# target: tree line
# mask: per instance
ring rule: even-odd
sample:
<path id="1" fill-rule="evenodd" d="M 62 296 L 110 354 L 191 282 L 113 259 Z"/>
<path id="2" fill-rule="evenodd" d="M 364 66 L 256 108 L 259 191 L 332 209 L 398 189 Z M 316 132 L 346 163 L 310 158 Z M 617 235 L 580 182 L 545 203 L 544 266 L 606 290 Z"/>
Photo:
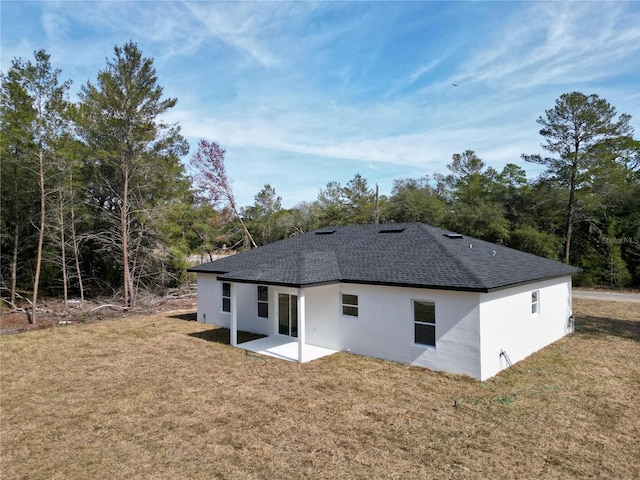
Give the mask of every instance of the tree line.
<path id="1" fill-rule="evenodd" d="M 396 180 L 389 196 L 382 195 L 359 172 L 345 185 L 332 181 L 319 190 L 317 198 L 284 210 L 275 189 L 268 184 L 255 195 L 253 205 L 238 206 L 225 170 L 225 150 L 218 143 L 202 139 L 190 159 L 191 177 L 181 161 L 190 151 L 178 124 L 167 123 L 164 117 L 176 104 L 177 98 L 165 98 L 151 59 L 143 56 L 136 43 L 114 47 L 114 56 L 93 80 L 81 86 L 76 102 L 69 100 L 70 81 L 63 80 L 45 50 L 35 51 L 33 60 L 14 59 L 8 71 L 1 74 L 0 135 L 1 174 L 0 235 L 0 285 L 4 302 L 15 308 L 21 299 L 31 304 L 30 317 L 34 323 L 41 294 L 63 298 L 93 296 L 109 292 L 119 296 L 125 309 L 134 305 L 140 292 L 158 292 L 183 285 L 187 278 L 186 269 L 194 253 L 206 260 L 221 250 L 252 248 L 331 224 L 423 222 L 583 267 L 578 283 L 623 286 L 640 286 L 640 142 L 634 138 L 629 115 L 620 114 L 601 97 L 574 92 L 562 95 L 538 120 L 544 149 L 551 157 L 523 153 L 519 164 L 509 163 L 500 172 L 489 166 L 471 150 L 453 154 L 447 172 Z M 523 161 L 542 164 L 547 170 L 536 179 L 527 179 Z"/>

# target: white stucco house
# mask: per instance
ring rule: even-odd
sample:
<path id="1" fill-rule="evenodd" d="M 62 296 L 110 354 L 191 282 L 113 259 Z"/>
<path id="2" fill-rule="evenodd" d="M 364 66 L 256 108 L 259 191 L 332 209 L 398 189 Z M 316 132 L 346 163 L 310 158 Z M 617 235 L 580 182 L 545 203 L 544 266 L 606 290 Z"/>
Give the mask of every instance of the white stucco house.
<path id="1" fill-rule="evenodd" d="M 480 380 L 486 379 L 572 331 L 571 276 L 581 270 L 571 266 L 420 223 L 327 227 L 191 268 L 198 276 L 198 321 L 230 328 L 232 345 L 277 356 L 278 347 L 290 349 L 282 357 L 302 362 L 336 351 L 344 351 L 437 370 L 468 375 Z M 264 334 L 267 338 L 237 345 L 237 330 Z"/>

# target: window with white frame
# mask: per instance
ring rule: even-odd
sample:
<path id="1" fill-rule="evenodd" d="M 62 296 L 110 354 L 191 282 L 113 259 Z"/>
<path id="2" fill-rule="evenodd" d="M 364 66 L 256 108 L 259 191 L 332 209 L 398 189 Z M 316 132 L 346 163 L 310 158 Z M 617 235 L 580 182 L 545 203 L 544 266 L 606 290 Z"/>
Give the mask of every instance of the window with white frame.
<path id="1" fill-rule="evenodd" d="M 415 344 L 436 347 L 436 314 L 435 303 L 432 302 L 413 300 L 414 322 L 414 340 Z"/>
<path id="2" fill-rule="evenodd" d="M 268 288 L 267 286 L 262 286 L 258 285 L 257 288 L 257 311 L 258 317 L 263 318 L 269 318 Z"/>
<path id="3" fill-rule="evenodd" d="M 531 297 L 531 311 L 532 315 L 538 315 L 540 310 L 540 305 L 539 290 L 536 290 L 532 292 Z"/>
<path id="4" fill-rule="evenodd" d="M 341 307 L 342 315 L 349 316 L 358 317 L 358 296 L 350 294 L 341 294 Z"/>
<path id="5" fill-rule="evenodd" d="M 222 308 L 222 312 L 226 312 L 227 313 L 231 312 L 231 284 L 227 282 L 223 282 L 221 285 Z"/>

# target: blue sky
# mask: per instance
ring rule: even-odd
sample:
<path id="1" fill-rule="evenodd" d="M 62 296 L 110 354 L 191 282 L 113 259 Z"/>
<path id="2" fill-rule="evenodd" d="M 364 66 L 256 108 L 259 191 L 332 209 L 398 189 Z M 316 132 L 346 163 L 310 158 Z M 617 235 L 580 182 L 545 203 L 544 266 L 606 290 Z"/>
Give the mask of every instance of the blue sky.
<path id="1" fill-rule="evenodd" d="M 13 57 L 32 59 L 34 50 L 45 48 L 64 79 L 73 79 L 72 96 L 113 58 L 113 47 L 134 40 L 145 56 L 152 57 L 165 95 L 179 99 L 167 119 L 179 123 L 194 152 L 199 138 L 215 140 L 227 150 L 226 163 L 239 205 L 252 205 L 254 196 L 267 182 L 275 188 L 285 207 L 316 199 L 319 190 L 332 180 L 345 184 L 358 172 L 388 196 L 395 179 L 445 172 L 452 155 L 471 148 L 489 165 L 500 170 L 507 162 L 525 166 L 531 179 L 542 171 L 542 167 L 521 163 L 521 153 L 541 153 L 538 119 L 565 92 L 597 93 L 622 112 L 632 115 L 637 138 L 640 127 L 640 2 L 372 2 L 54 1 L 38 2 L 1 0 L 1 69 L 5 73 Z"/>

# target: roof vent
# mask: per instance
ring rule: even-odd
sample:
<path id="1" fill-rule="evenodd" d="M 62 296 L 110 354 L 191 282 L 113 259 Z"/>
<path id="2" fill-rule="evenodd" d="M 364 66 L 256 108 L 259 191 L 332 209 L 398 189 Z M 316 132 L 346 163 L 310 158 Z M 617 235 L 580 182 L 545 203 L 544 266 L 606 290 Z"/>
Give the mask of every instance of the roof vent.
<path id="1" fill-rule="evenodd" d="M 334 233 L 337 231 L 334 229 L 328 229 L 324 230 L 320 230 L 315 232 L 316 235 L 329 235 Z"/>
<path id="2" fill-rule="evenodd" d="M 389 228 L 380 229 L 379 232 L 380 233 L 399 233 L 404 231 L 406 229 L 403 227 L 393 227 Z"/>
<path id="3" fill-rule="evenodd" d="M 456 233 L 446 233 L 448 234 L 443 234 L 447 237 L 451 239 L 462 239 L 463 237 L 463 235 Z"/>

